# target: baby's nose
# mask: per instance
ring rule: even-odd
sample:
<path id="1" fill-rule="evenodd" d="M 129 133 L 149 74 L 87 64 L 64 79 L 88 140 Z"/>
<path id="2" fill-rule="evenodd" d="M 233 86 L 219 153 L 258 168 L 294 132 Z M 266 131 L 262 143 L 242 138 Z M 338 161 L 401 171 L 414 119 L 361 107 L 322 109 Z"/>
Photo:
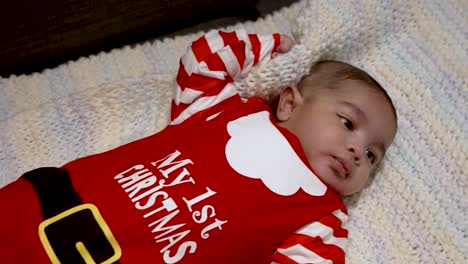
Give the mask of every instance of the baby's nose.
<path id="1" fill-rule="evenodd" d="M 355 146 L 352 146 L 348 148 L 348 152 L 349 150 L 352 154 L 352 157 L 355 163 L 359 163 L 364 152 L 363 148 L 359 148 Z"/>

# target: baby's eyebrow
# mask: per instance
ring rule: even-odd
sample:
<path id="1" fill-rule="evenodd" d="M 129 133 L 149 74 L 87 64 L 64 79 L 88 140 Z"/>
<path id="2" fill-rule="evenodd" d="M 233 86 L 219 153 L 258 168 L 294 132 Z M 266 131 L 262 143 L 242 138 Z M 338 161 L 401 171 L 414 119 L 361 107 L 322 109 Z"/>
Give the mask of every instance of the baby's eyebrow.
<path id="1" fill-rule="evenodd" d="M 362 119 L 365 120 L 367 120 L 367 116 L 366 115 L 359 107 L 352 103 L 345 101 L 341 101 L 339 102 L 352 110 L 350 111 L 352 111 Z"/>
<path id="2" fill-rule="evenodd" d="M 367 116 L 364 111 L 360 110 L 362 109 L 350 102 L 344 101 L 340 101 L 340 103 L 344 105 L 357 115 L 362 119 L 368 121 Z M 385 154 L 386 150 L 385 144 L 381 142 L 378 142 L 374 145 L 380 150 L 382 159 Z"/>
<path id="3" fill-rule="evenodd" d="M 380 142 L 376 144 L 376 147 L 380 150 L 381 154 L 381 158 L 380 156 L 381 160 L 385 154 L 386 150 L 386 149 L 383 143 Z"/>

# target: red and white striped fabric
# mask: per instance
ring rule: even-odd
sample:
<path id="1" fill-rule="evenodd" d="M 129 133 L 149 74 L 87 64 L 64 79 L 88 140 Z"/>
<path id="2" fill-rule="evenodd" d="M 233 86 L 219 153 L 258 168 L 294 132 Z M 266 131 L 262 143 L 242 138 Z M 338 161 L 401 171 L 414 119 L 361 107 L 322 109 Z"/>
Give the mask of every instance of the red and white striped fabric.
<path id="1" fill-rule="evenodd" d="M 177 89 L 172 103 L 171 118 L 171 125 L 178 125 L 193 115 L 211 107 L 239 93 L 234 81 L 245 77 L 255 64 L 262 60 L 269 59 L 277 50 L 280 44 L 280 35 L 276 34 L 265 36 L 258 36 L 241 30 L 233 32 L 212 31 L 193 42 L 181 59 L 179 71 L 176 79 L 177 83 Z M 348 232 L 343 226 L 348 220 L 347 212 L 344 207 L 342 210 L 337 210 L 318 221 L 309 224 L 298 230 L 280 245 L 271 257 L 272 263 L 345 263 L 345 248 Z"/>
<path id="2" fill-rule="evenodd" d="M 255 64 L 266 58 L 268 59 L 277 50 L 280 43 L 280 35 L 276 34 L 260 37 L 254 34 L 248 34 L 244 31 L 241 30 L 233 32 L 211 31 L 197 40 L 193 42 L 181 59 L 178 74 L 176 79 L 177 85 L 176 92 L 172 102 L 171 115 L 171 125 L 179 124 L 194 114 L 215 105 L 224 100 L 238 93 L 237 89 L 233 84 L 234 81 L 245 77 Z"/>
<path id="3" fill-rule="evenodd" d="M 277 263 L 291 264 L 302 263 L 317 263 L 338 264 L 345 263 L 345 251 L 348 233 L 344 226 L 348 219 L 348 215 L 346 214 L 346 210 L 335 210 L 332 214 L 327 216 L 316 222 L 311 223 L 298 230 L 278 247 L 272 258 L 272 264 Z"/>

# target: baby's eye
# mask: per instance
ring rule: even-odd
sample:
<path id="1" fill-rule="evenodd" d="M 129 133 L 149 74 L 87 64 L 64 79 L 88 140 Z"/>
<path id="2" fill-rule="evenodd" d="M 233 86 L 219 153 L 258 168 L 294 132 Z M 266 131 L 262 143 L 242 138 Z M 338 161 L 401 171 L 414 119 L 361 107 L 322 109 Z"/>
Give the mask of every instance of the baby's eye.
<path id="1" fill-rule="evenodd" d="M 354 127 L 352 122 L 348 119 L 344 117 L 340 117 L 341 122 L 345 125 L 347 129 L 352 130 Z"/>
<path id="2" fill-rule="evenodd" d="M 367 149 L 366 154 L 368 158 L 372 165 L 373 164 L 374 164 L 376 160 L 376 155 L 372 152 L 368 150 Z"/>

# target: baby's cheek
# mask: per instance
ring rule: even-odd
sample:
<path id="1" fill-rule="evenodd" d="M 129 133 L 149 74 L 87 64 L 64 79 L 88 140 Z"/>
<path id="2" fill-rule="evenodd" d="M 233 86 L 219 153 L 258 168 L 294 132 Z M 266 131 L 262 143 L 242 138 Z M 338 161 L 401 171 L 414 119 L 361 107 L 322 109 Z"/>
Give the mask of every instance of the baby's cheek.
<path id="1" fill-rule="evenodd" d="M 329 163 L 329 161 L 323 157 L 317 156 L 315 156 L 310 159 L 309 158 L 309 163 L 314 173 L 324 182 L 328 184 L 333 184 L 334 177 L 333 172 L 330 167 L 328 163 Z"/>
<path id="2" fill-rule="evenodd" d="M 360 170 L 356 171 L 356 174 L 352 176 L 351 181 L 348 185 L 348 188 L 351 193 L 353 193 L 361 191 L 364 187 L 368 180 L 370 175 L 370 171 L 365 169 L 358 169 Z"/>

